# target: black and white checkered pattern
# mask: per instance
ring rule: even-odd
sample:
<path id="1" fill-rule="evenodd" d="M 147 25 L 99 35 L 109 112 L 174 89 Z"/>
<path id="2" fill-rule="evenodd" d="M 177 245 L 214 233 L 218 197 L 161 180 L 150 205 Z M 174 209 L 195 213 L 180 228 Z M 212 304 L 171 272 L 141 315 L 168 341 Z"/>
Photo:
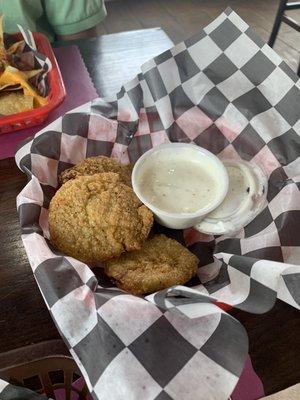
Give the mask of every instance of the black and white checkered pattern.
<path id="1" fill-rule="evenodd" d="M 17 199 L 24 245 L 37 282 L 54 321 L 80 368 L 95 399 L 215 399 L 222 400 L 229 396 L 241 372 L 247 351 L 247 338 L 242 326 L 215 304 L 217 300 L 254 313 L 261 313 L 271 309 L 277 297 L 299 309 L 300 303 L 300 244 L 297 233 L 300 223 L 300 138 L 300 83 L 296 76 L 279 56 L 260 39 L 236 13 L 228 9 L 201 32 L 142 65 L 142 72 L 111 98 L 94 100 L 64 115 L 23 144 L 16 155 L 17 164 L 31 179 Z M 175 287 L 141 299 L 99 282 L 87 265 L 58 253 L 50 244 L 47 220 L 49 203 L 57 187 L 57 176 L 63 170 L 89 156 L 100 155 L 110 156 L 123 163 L 136 161 L 145 151 L 167 141 L 193 142 L 210 150 L 222 158 L 245 159 L 259 165 L 269 178 L 268 205 L 251 223 L 232 237 L 211 237 L 192 230 L 167 232 L 182 241 L 200 258 L 199 279 L 190 287 Z"/>
<path id="2" fill-rule="evenodd" d="M 39 395 L 36 393 L 28 389 L 10 384 L 7 382 L 0 379 L 0 399 L 3 400 L 49 400 L 47 399 L 49 398 L 44 395 Z"/>
<path id="3" fill-rule="evenodd" d="M 36 87 L 40 95 L 44 97 L 47 96 L 49 90 L 49 86 L 46 78 L 48 73 L 52 68 L 52 64 L 49 58 L 42 54 L 37 51 L 37 47 L 32 32 L 28 29 L 18 25 L 18 27 L 22 35 L 25 42 L 25 45 L 21 54 L 13 55 L 13 59 L 16 66 L 19 62 L 27 66 L 27 68 L 41 70 L 41 72 L 33 78 L 30 82 L 34 87 Z"/>

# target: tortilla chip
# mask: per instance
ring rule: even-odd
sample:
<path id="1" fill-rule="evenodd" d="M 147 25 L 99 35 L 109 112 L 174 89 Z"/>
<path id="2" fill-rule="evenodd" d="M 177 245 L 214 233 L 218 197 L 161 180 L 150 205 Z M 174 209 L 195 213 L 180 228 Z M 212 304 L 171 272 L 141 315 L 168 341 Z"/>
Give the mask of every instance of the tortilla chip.
<path id="1" fill-rule="evenodd" d="M 22 91 L 17 91 L 19 92 L 11 92 L 1 93 L 0 96 L 0 114 L 3 115 L 10 115 L 29 110 L 33 109 L 33 97 L 24 95 Z"/>
<path id="2" fill-rule="evenodd" d="M 24 40 L 23 40 L 16 42 L 11 45 L 6 51 L 7 55 L 9 55 L 9 56 L 16 53 L 21 53 L 23 48 L 25 44 Z"/>
<path id="3" fill-rule="evenodd" d="M 34 107 L 37 107 L 42 106 L 48 103 L 47 99 L 38 95 L 37 93 L 30 85 L 27 81 L 27 78 L 25 74 L 17 69 L 13 67 L 9 66 L 7 66 L 4 71 L 0 76 L 0 87 L 4 85 L 11 84 L 20 84 L 22 87 L 24 91 L 24 95 L 33 97 L 34 101 Z"/>
<path id="4" fill-rule="evenodd" d="M 22 71 L 23 75 L 24 74 L 27 79 L 28 80 L 34 77 L 44 71 L 41 69 L 35 69 L 37 70 Z"/>
<path id="5" fill-rule="evenodd" d="M 8 93 L 14 91 L 22 91 L 23 95 L 27 96 L 33 99 L 33 108 L 41 107 L 48 103 L 44 89 L 46 72 L 43 68 L 35 69 L 36 61 L 35 53 L 32 49 L 28 52 L 28 47 L 24 40 L 21 40 L 10 45 L 7 50 L 5 49 L 3 27 L 3 15 L 0 15 L 0 94 Z M 42 93 L 45 97 L 41 96 Z"/>
<path id="6" fill-rule="evenodd" d="M 23 87 L 19 84 L 3 84 L 5 85 L 0 85 L 0 92 L 13 91 L 17 90 L 21 90 L 22 88 Z"/>

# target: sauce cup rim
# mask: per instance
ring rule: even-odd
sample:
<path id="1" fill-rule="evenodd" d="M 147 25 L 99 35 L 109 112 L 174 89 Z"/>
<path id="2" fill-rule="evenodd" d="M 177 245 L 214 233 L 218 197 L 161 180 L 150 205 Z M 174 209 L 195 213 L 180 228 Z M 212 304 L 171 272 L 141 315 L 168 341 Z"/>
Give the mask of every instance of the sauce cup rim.
<path id="1" fill-rule="evenodd" d="M 219 158 L 208 150 L 204 148 L 194 144 L 188 143 L 181 143 L 175 142 L 173 143 L 167 143 L 156 146 L 144 153 L 136 162 L 133 168 L 132 173 L 132 185 L 134 192 L 141 201 L 145 205 L 155 214 L 167 217 L 182 219 L 190 218 L 191 219 L 207 215 L 218 207 L 222 203 L 226 196 L 228 191 L 229 181 L 228 174 L 226 169 L 224 165 Z M 140 167 L 143 161 L 154 153 L 164 148 L 168 149 L 174 147 L 183 147 L 190 148 L 192 147 L 199 152 L 206 155 L 216 163 L 218 167 L 222 172 L 223 191 L 218 195 L 217 200 L 208 206 L 200 208 L 196 211 L 192 213 L 176 213 L 168 212 L 159 208 L 155 206 L 150 202 L 146 200 L 139 188 L 137 183 L 137 179 Z"/>

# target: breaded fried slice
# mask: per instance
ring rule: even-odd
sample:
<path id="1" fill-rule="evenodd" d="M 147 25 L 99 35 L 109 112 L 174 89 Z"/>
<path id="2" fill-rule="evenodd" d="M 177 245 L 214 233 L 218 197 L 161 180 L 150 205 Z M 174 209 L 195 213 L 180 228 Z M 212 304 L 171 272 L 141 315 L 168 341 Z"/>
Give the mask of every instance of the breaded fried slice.
<path id="1" fill-rule="evenodd" d="M 140 250 L 122 254 L 119 258 L 115 258 L 106 262 L 105 272 L 116 284 L 119 288 L 137 295 L 152 293 L 169 287 L 173 285 L 179 285 L 184 284 L 196 274 L 199 260 L 196 256 L 178 242 L 163 235 L 157 235 L 145 242 Z"/>
<path id="2" fill-rule="evenodd" d="M 131 186 L 131 178 L 132 166 L 131 164 L 123 165 L 119 163 L 113 159 L 105 156 L 99 156 L 97 157 L 93 157 L 87 158 L 75 166 L 68 169 L 64 171 L 60 174 L 59 179 L 60 184 L 63 184 L 72 179 L 76 179 L 80 176 L 87 175 L 92 175 L 97 173 L 110 172 L 118 173 L 120 175 L 120 179 L 125 185 Z"/>
<path id="3" fill-rule="evenodd" d="M 153 224 L 153 214 L 136 196 L 131 188 L 121 182 L 118 173 L 102 173 L 89 176 L 81 176 L 67 182 L 57 191 L 50 204 L 49 215 L 49 221 L 50 239 L 54 246 L 62 252 L 85 262 L 103 261 L 118 256 L 123 252 L 139 249 L 146 239 Z"/>

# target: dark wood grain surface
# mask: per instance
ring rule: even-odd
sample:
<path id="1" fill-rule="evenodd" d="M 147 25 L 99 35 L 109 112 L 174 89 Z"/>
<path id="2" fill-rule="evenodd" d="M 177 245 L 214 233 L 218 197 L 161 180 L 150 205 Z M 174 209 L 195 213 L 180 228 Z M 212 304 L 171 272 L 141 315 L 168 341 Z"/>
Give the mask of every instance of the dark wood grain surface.
<path id="1" fill-rule="evenodd" d="M 40 294 L 32 274 L 21 240 L 17 213 L 15 204 L 17 195 L 26 183 L 25 177 L 17 168 L 13 159 L 0 160 L 0 354 L 19 347 L 48 340 L 58 339 L 59 335 Z M 280 390 L 300 381 L 300 325 L 299 312 L 293 308 L 277 300 L 275 307 L 269 312 L 263 315 L 254 315 L 235 310 L 231 313 L 241 321 L 247 330 L 250 342 L 250 353 L 254 367 L 262 380 L 267 394 Z M 150 50 L 146 51 L 147 42 L 152 40 L 147 31 L 148 40 L 143 42 L 140 38 L 143 32 L 138 31 L 138 39 L 131 38 L 137 49 L 132 46 L 130 56 L 127 58 L 125 49 L 119 53 L 119 67 L 115 71 L 113 66 L 118 55 L 117 46 L 109 39 L 111 48 L 107 47 L 107 51 L 103 51 L 98 41 L 88 42 L 84 51 L 84 42 L 78 43 L 92 78 L 99 93 L 106 94 L 113 88 L 117 88 L 124 82 L 119 68 L 126 72 L 126 77 L 130 78 L 136 74 L 141 63 L 169 47 L 171 42 L 163 32 L 160 45 L 157 35 L 155 40 L 156 46 L 149 46 Z M 143 57 L 141 53 L 139 43 L 143 43 Z M 93 47 L 97 48 L 97 56 L 92 52 Z M 163 31 L 155 29 L 155 35 Z M 115 41 L 119 42 L 120 36 L 115 37 Z M 102 37 L 101 43 L 105 42 Z"/>
<path id="2" fill-rule="evenodd" d="M 129 30 L 157 27 L 161 27 L 176 44 L 190 37 L 197 32 L 220 14 L 226 7 L 230 7 L 235 11 L 267 42 L 268 42 L 279 4 L 279 0 L 158 0 L 114 0 L 106 3 L 108 13 L 107 17 L 103 22 L 103 32 L 107 34 Z M 287 25 L 282 23 L 274 48 L 279 55 L 296 71 L 299 63 L 300 53 L 300 46 L 299 33 Z M 300 10 L 292 10 L 287 13 L 298 22 L 300 21 Z"/>
<path id="3" fill-rule="evenodd" d="M 91 78 L 97 91 L 100 96 L 105 97 L 115 93 L 119 90 L 121 86 L 136 76 L 140 71 L 141 65 L 147 61 L 172 47 L 173 43 L 171 40 L 161 28 L 148 29 L 105 35 L 87 40 L 78 40 L 70 42 L 57 42 L 54 46 L 60 46 L 76 44 L 79 48 Z"/>
<path id="4" fill-rule="evenodd" d="M 46 340 L 60 337 L 57 331 L 36 285 L 20 236 L 20 230 L 16 205 L 16 197 L 26 183 L 25 175 L 19 171 L 13 159 L 0 160 L 0 353 L 11 350 L 15 348 Z"/>
<path id="5" fill-rule="evenodd" d="M 292 307 L 281 301 L 278 300 L 272 310 L 267 313 L 260 315 L 256 315 L 233 309 L 230 313 L 242 323 L 246 329 L 249 337 L 249 351 L 254 369 L 262 380 L 266 394 L 271 394 L 300 382 L 300 318 L 299 311 Z"/>

